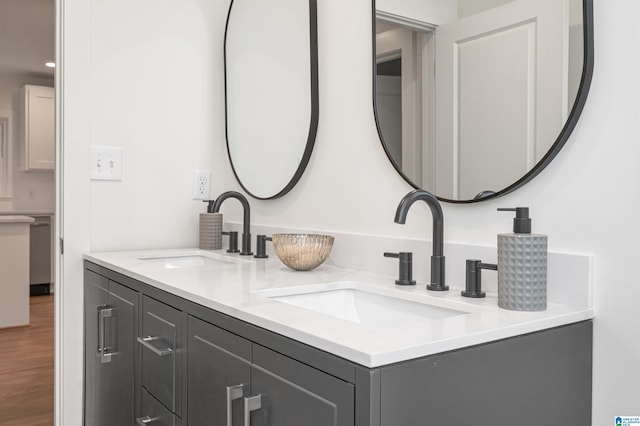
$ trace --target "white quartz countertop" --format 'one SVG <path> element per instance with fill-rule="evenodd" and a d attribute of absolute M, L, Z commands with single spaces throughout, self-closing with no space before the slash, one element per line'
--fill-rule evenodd
<path fill-rule="evenodd" d="M 0 216 L 13 215 L 36 216 L 50 216 L 54 215 L 54 211 L 44 210 L 15 210 L 13 211 L 0 211 Z"/>
<path fill-rule="evenodd" d="M 368 367 L 375 367 L 560 326 L 593 318 L 593 308 L 550 303 L 546 312 L 518 312 L 498 308 L 496 298 L 472 299 L 462 297 L 458 288 L 443 292 L 426 291 L 424 283 L 406 287 L 394 285 L 395 278 L 323 264 L 313 271 L 299 272 L 291 270 L 274 257 L 265 260 L 236 255 L 229 255 L 224 251 L 203 251 L 194 249 L 91 253 L 84 256 L 87 260 L 196 303 L 304 343 Z M 378 318 L 363 324 L 356 319 L 345 319 L 286 303 L 270 297 L 314 290 L 328 290 L 341 288 L 352 288 L 445 309 L 459 310 L 462 314 L 440 318 L 422 318 L 418 316 L 402 321 L 381 312 Z M 198 266 L 187 263 L 176 265 L 157 258 L 183 256 L 202 256 L 213 261 Z"/>
<path fill-rule="evenodd" d="M 5 223 L 31 223 L 35 221 L 32 217 L 19 215 L 0 215 L 0 224 Z"/>

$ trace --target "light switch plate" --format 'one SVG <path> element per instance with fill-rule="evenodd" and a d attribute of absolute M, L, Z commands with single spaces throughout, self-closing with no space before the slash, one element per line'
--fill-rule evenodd
<path fill-rule="evenodd" d="M 123 175 L 123 162 L 122 147 L 104 146 L 99 146 L 91 145 L 91 180 L 122 181 Z"/>

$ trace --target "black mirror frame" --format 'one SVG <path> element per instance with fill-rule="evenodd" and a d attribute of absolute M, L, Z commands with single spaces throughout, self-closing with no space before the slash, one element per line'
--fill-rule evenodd
<path fill-rule="evenodd" d="M 551 148 L 532 169 L 514 183 L 497 192 L 486 192 L 486 196 L 467 200 L 455 200 L 439 197 L 440 201 L 458 204 L 466 204 L 495 199 L 510 193 L 526 184 L 541 172 L 555 157 L 566 143 L 577 123 L 584 107 L 591 84 L 594 65 L 594 51 L 593 0 L 583 0 L 583 15 L 584 35 L 583 40 L 584 58 L 581 79 L 576 99 L 567 120 Z M 372 0 L 372 61 L 373 79 L 372 83 L 373 89 L 373 111 L 380 142 L 389 160 L 398 173 L 414 188 L 421 189 L 409 178 L 404 174 L 392 157 L 384 142 L 378 117 L 376 101 L 376 15 L 375 0 Z"/>
<path fill-rule="evenodd" d="M 305 149 L 297 169 L 293 176 L 284 188 L 274 195 L 267 197 L 258 197 L 248 190 L 239 177 L 235 168 L 230 154 L 228 132 L 227 105 L 227 34 L 232 7 L 235 0 L 231 0 L 228 11 L 225 25 L 224 48 L 224 77 L 225 125 L 225 135 L 228 159 L 235 177 L 238 182 L 245 192 L 255 199 L 266 200 L 280 198 L 289 192 L 298 182 L 302 176 L 310 159 L 315 142 L 319 118 L 319 99 L 318 76 L 318 43 L 317 20 L 317 0 L 308 0 L 309 4 L 310 55 L 310 89 L 311 113 L 309 130 Z"/>

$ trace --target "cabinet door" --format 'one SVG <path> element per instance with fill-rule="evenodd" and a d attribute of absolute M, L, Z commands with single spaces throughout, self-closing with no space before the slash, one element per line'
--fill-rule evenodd
<path fill-rule="evenodd" d="M 26 123 L 25 134 L 26 150 L 26 169 L 31 170 L 53 170 L 54 166 L 54 145 L 55 135 L 54 114 L 55 108 L 54 89 L 50 87 L 33 86 L 25 85 L 26 107 Z"/>
<path fill-rule="evenodd" d="M 142 346 L 142 384 L 146 390 L 172 412 L 181 417 L 182 361 L 181 363 L 182 312 L 154 299 L 143 296 L 142 335 L 138 340 Z"/>
<path fill-rule="evenodd" d="M 111 425 L 128 425 L 133 423 L 134 413 L 135 387 L 134 378 L 136 355 L 136 339 L 137 335 L 136 322 L 139 302 L 137 292 L 114 282 L 109 281 L 109 305 L 111 309 L 111 316 L 106 318 L 107 326 L 106 332 L 109 343 L 108 348 L 111 360 L 108 366 L 110 373 L 110 384 L 109 397 L 111 412 Z"/>
<path fill-rule="evenodd" d="M 138 293 L 90 271 L 85 272 L 85 291 L 84 295 L 85 305 L 85 425 L 132 425 L 134 418 L 134 382 L 136 323 L 138 304 Z"/>
<path fill-rule="evenodd" d="M 84 326 L 85 346 L 84 350 L 85 368 L 84 379 L 85 389 L 85 425 L 94 425 L 98 426 L 111 424 L 109 416 L 111 411 L 108 403 L 109 387 L 109 378 L 108 363 L 109 359 L 104 357 L 102 352 L 107 345 L 105 332 L 106 326 L 106 319 L 105 315 L 108 311 L 108 282 L 106 278 L 89 271 L 85 271 L 84 304 Z"/>
<path fill-rule="evenodd" d="M 228 425 L 239 426 L 243 425 L 243 397 L 248 396 L 251 370 L 250 362 L 251 356 L 251 343 L 240 337 L 193 317 L 188 318 L 188 373 L 187 377 L 188 399 L 188 421 L 190 425 L 202 426 L 209 425 Z"/>
<path fill-rule="evenodd" d="M 346 382 L 258 345 L 254 344 L 253 361 L 251 376 L 251 397 L 257 399 L 259 407 L 251 411 L 251 426 L 325 426 L 329 425 L 342 426 L 351 426 L 355 425 L 354 414 L 354 385 Z M 250 404 L 250 400 L 244 400 L 245 404 Z"/>

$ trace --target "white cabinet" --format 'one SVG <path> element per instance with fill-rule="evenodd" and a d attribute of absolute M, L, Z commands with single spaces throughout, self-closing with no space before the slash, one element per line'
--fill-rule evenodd
<path fill-rule="evenodd" d="M 29 325 L 29 239 L 30 225 L 35 219 L 25 216 L 18 216 L 6 215 L 0 217 L 0 269 L 2 276 L 0 280 L 0 328 Z"/>
<path fill-rule="evenodd" d="M 55 121 L 55 96 L 54 88 L 41 86 L 25 85 L 20 96 L 20 165 L 23 170 L 37 170 L 52 171 L 54 167 Z"/>

